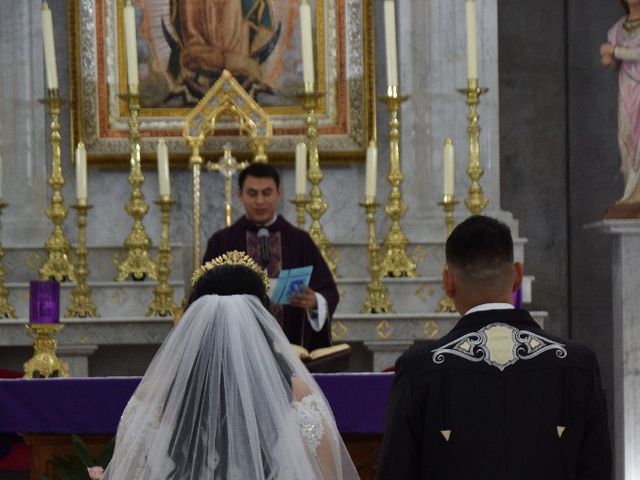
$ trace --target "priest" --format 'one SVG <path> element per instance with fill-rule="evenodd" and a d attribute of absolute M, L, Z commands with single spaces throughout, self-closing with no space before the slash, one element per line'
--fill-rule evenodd
<path fill-rule="evenodd" d="M 246 213 L 232 225 L 216 232 L 209 238 L 203 259 L 204 263 L 230 250 L 243 250 L 266 269 L 270 278 L 277 278 L 281 270 L 309 266 L 313 267 L 309 286 L 290 296 L 287 305 L 273 305 L 272 311 L 282 327 L 290 342 L 311 350 L 331 345 L 331 318 L 337 306 L 339 295 L 331 272 L 314 242 L 307 233 L 288 222 L 277 210 L 281 198 L 280 177 L 276 169 L 269 164 L 253 163 L 240 172 L 238 179 L 239 187 L 238 195 Z"/>

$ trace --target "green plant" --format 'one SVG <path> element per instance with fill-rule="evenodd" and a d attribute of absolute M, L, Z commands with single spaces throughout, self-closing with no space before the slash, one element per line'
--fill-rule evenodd
<path fill-rule="evenodd" d="M 98 456 L 94 458 L 83 440 L 78 435 L 71 435 L 71 440 L 75 454 L 70 454 L 62 456 L 55 456 L 52 460 L 53 468 L 57 476 L 64 480 L 86 480 L 90 479 L 87 468 L 95 466 L 99 466 L 106 468 L 112 457 L 115 443 L 115 437 L 111 439 Z M 43 475 L 41 480 L 51 480 L 49 476 Z"/>

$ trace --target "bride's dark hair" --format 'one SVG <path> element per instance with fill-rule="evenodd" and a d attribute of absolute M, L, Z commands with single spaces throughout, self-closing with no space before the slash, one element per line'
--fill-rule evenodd
<path fill-rule="evenodd" d="M 209 295 L 213 294 L 223 296 L 242 294 L 247 294 L 252 295 L 258 298 L 268 311 L 270 307 L 270 301 L 265 287 L 259 275 L 250 268 L 242 265 L 233 265 L 220 265 L 204 273 L 198 280 L 193 288 L 188 301 L 187 307 L 199 298 L 205 295 Z"/>

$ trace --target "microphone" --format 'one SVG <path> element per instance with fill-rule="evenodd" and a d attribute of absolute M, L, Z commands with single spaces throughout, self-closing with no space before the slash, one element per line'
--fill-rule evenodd
<path fill-rule="evenodd" d="M 263 227 L 258 230 L 257 235 L 259 240 L 260 246 L 260 250 L 263 267 L 268 267 L 270 260 L 269 237 L 269 233 L 268 229 Z"/>

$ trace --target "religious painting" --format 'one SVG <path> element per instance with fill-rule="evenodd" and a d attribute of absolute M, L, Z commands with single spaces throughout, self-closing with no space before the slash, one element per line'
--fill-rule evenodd
<path fill-rule="evenodd" d="M 134 0 L 140 96 L 141 144 L 143 154 L 151 154 L 158 138 L 165 138 L 174 157 L 187 157 L 188 150 L 181 135 L 184 118 L 214 84 L 224 70 L 228 70 L 250 95 L 271 117 L 274 133 L 266 151 L 270 158 L 292 159 L 296 143 L 304 138 L 307 114 L 302 106 L 303 81 L 299 10 L 299 0 Z M 373 0 L 311 0 L 317 90 L 322 92 L 317 110 L 320 156 L 339 160 L 361 157 L 371 136 L 375 119 L 373 33 Z M 122 96 L 127 93 L 126 53 L 124 43 L 123 8 L 126 0 L 80 0 L 69 2 L 69 18 L 74 26 L 70 40 L 72 80 L 73 140 L 85 142 L 90 160 L 95 163 L 114 163 L 127 161 L 129 149 L 128 137 L 129 109 Z M 204 153 L 221 151 L 224 144 L 230 144 L 235 153 L 249 152 L 250 147 L 228 121 L 228 128 L 222 121 L 219 131 L 205 142 Z"/>

